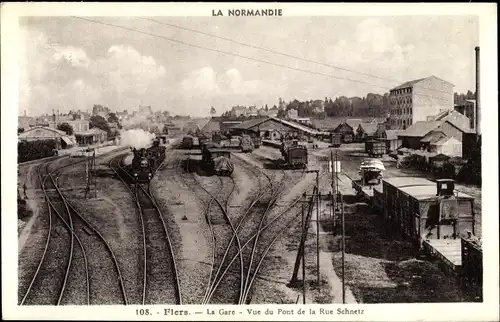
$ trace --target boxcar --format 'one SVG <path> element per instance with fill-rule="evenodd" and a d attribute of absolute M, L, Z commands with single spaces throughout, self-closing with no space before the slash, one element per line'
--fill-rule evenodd
<path fill-rule="evenodd" d="M 440 180 L 433 182 L 424 178 L 412 177 L 394 177 L 383 180 L 383 195 L 382 210 L 387 223 L 387 228 L 393 232 L 399 231 L 403 237 L 411 241 L 415 247 L 421 247 L 422 240 L 433 239 L 458 239 L 468 229 L 474 233 L 475 227 L 475 219 L 473 206 L 475 198 L 454 190 L 454 184 L 452 180 Z M 447 189 L 441 189 L 443 182 L 447 184 Z"/>
<path fill-rule="evenodd" d="M 331 138 L 331 146 L 334 147 L 340 147 L 342 142 L 342 134 L 340 133 L 332 133 Z"/>
<path fill-rule="evenodd" d="M 386 143 L 383 141 L 373 140 L 369 140 L 365 142 L 365 152 L 371 157 L 379 157 L 383 156 L 386 152 Z"/>

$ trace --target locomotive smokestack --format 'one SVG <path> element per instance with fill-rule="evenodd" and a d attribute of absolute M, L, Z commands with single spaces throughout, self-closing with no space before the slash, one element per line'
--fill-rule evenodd
<path fill-rule="evenodd" d="M 478 46 L 476 47 L 475 47 L 476 69 L 476 99 L 475 112 L 476 116 L 475 118 L 476 132 L 478 136 L 481 135 L 480 121 L 481 119 L 480 98 L 480 47 Z"/>

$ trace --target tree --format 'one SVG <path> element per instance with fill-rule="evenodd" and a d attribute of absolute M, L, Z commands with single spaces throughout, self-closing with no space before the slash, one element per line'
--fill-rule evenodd
<path fill-rule="evenodd" d="M 98 128 L 102 130 L 107 132 L 109 136 L 111 134 L 109 125 L 105 118 L 104 119 L 101 115 L 91 116 L 90 121 L 89 127 L 90 129 L 94 128 Z"/>
<path fill-rule="evenodd" d="M 118 128 L 119 129 L 123 128 L 122 127 L 119 121 L 119 119 L 115 113 L 113 112 L 109 114 L 108 121 L 110 123 L 116 123 Z"/>
<path fill-rule="evenodd" d="M 18 128 L 18 134 L 23 133 L 24 132 L 24 128 Z"/>
<path fill-rule="evenodd" d="M 65 122 L 60 124 L 57 127 L 57 129 L 63 131 L 68 135 L 73 135 L 74 131 L 72 126 L 69 124 Z"/>

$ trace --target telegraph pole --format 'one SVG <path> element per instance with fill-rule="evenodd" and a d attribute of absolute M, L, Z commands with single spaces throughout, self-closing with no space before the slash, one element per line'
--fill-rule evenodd
<path fill-rule="evenodd" d="M 316 229 L 316 241 L 317 262 L 317 283 L 319 286 L 320 278 L 320 267 L 319 246 L 319 220 L 320 222 L 319 213 L 319 195 L 320 197 L 319 188 L 319 170 L 309 170 L 305 172 L 308 173 L 316 173 L 316 212 L 317 216 L 316 221 L 317 226 Z"/>
<path fill-rule="evenodd" d="M 346 304 L 345 297 L 345 224 L 344 211 L 344 207 L 343 196 L 341 196 L 341 215 L 342 235 L 342 294 L 343 304 Z"/>
<path fill-rule="evenodd" d="M 303 291 L 302 289 L 303 295 L 303 304 L 306 304 L 306 289 L 305 270 L 305 243 L 304 243 L 300 246 L 302 246 L 302 283 Z M 305 229 L 304 207 L 305 206 L 303 202 L 302 205 L 302 231 L 306 230 Z"/>

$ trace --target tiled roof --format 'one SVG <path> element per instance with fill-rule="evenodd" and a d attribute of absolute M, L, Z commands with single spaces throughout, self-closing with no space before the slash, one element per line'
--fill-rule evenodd
<path fill-rule="evenodd" d="M 400 134 L 404 131 L 398 130 L 386 130 L 386 138 L 389 140 L 397 140 L 398 138 L 398 134 Z"/>
<path fill-rule="evenodd" d="M 355 131 L 358 127 L 362 121 L 361 119 L 346 119 L 345 122 L 348 125 Z"/>
<path fill-rule="evenodd" d="M 447 136 L 442 132 L 440 131 L 431 131 L 423 137 L 420 141 L 421 142 L 425 142 L 434 143 Z"/>
<path fill-rule="evenodd" d="M 218 121 L 216 121 L 210 120 L 209 122 L 205 124 L 201 130 L 201 131 L 206 133 L 220 131 L 220 125 Z"/>
<path fill-rule="evenodd" d="M 236 125 L 231 128 L 235 129 L 244 129 L 246 130 L 258 125 L 269 119 L 270 118 L 264 117 L 266 118 L 260 118 L 252 119 Z"/>
<path fill-rule="evenodd" d="M 400 133 L 400 136 L 415 137 L 423 137 L 431 131 L 435 129 L 443 123 L 440 121 L 418 121 Z"/>
<path fill-rule="evenodd" d="M 404 88 L 410 87 L 419 82 L 425 79 L 426 78 L 420 78 L 422 79 L 418 79 L 406 82 L 392 89 L 393 90 Z"/>
<path fill-rule="evenodd" d="M 359 126 L 367 135 L 372 135 L 377 131 L 378 125 L 377 123 L 360 123 Z"/>

